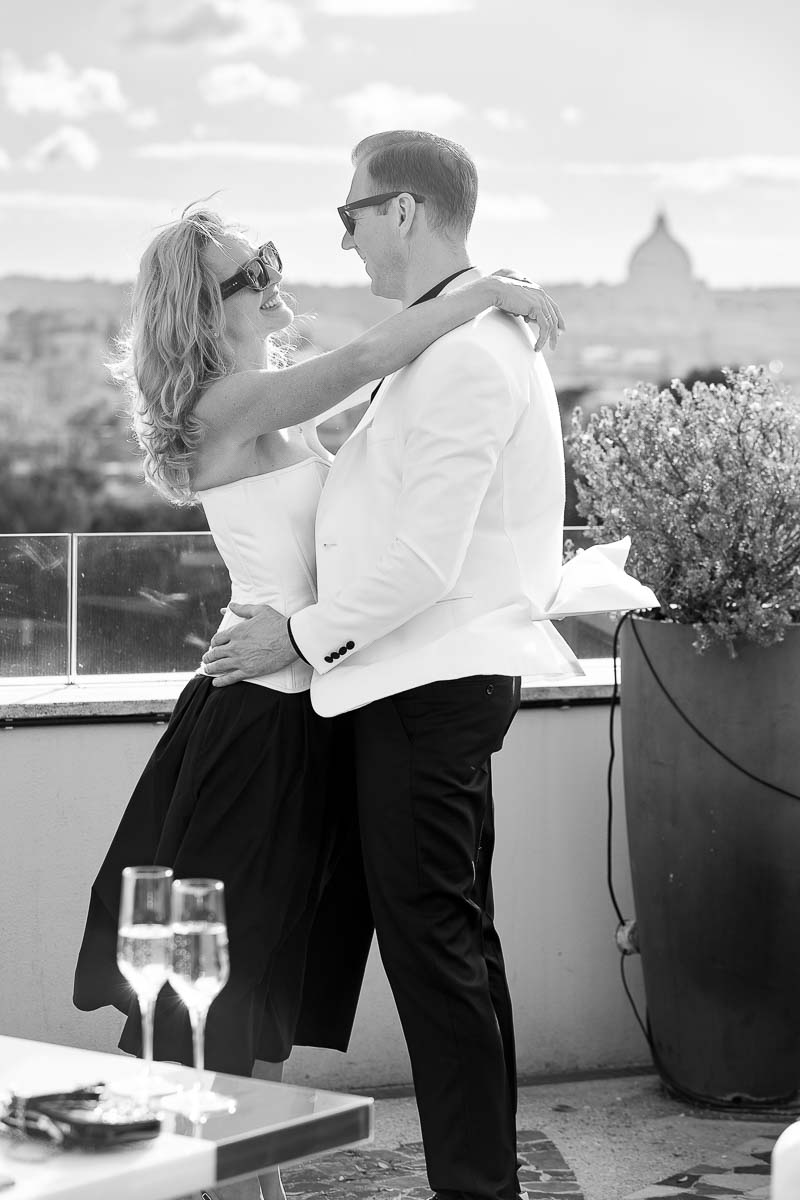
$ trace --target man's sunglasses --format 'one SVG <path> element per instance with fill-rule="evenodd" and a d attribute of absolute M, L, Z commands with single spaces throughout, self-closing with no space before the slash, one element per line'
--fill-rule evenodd
<path fill-rule="evenodd" d="M 419 203 L 424 202 L 425 196 L 411 192 L 406 189 L 399 190 L 370 197 L 338 207 L 337 210 L 348 233 L 352 236 L 355 231 L 355 221 L 350 214 L 354 210 L 375 206 L 393 199 L 404 194 L 410 195 Z"/>
<path fill-rule="evenodd" d="M 262 292 L 282 279 L 282 261 L 276 246 L 271 241 L 258 248 L 256 257 L 249 260 L 233 275 L 220 283 L 221 295 L 223 300 L 242 289 L 249 288 L 257 292 Z"/>

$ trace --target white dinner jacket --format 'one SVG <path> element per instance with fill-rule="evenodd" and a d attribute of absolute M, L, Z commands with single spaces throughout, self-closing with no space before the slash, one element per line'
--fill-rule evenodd
<path fill-rule="evenodd" d="M 292 631 L 299 648 L 313 666 L 312 702 L 319 715 L 330 716 L 427 682 L 479 674 L 527 675 L 550 681 L 583 673 L 573 654 L 544 617 L 561 581 L 564 495 L 563 443 L 557 400 L 547 367 L 523 322 L 492 309 L 439 339 L 412 363 L 386 379 L 364 417 L 337 454 L 322 493 L 316 524 L 318 602 L 292 616 Z M 475 268 L 447 286 L 446 291 L 480 275 Z"/>

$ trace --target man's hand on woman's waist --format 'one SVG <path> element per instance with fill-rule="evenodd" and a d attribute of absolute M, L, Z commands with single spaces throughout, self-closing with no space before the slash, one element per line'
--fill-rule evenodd
<path fill-rule="evenodd" d="M 220 631 L 212 638 L 209 650 L 201 657 L 206 673 L 213 676 L 213 686 L 219 687 L 279 671 L 298 658 L 298 652 L 291 637 L 286 616 L 266 604 L 250 605 L 231 602 L 228 606 L 229 610 L 242 619 L 239 623 Z"/>

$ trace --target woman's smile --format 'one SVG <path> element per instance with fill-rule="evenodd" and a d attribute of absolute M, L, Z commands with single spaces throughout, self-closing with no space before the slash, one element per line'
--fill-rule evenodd
<path fill-rule="evenodd" d="M 265 299 L 259 307 L 263 310 L 269 310 L 278 307 L 281 303 L 281 299 L 278 287 L 273 287 L 268 294 L 268 298 Z"/>

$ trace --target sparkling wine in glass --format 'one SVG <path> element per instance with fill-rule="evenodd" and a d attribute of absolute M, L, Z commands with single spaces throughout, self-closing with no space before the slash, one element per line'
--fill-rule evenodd
<path fill-rule="evenodd" d="M 193 1114 L 231 1109 L 236 1103 L 230 1098 L 205 1089 L 203 1085 L 205 1028 L 209 1007 L 229 979 L 228 934 L 225 920 L 224 889 L 223 881 L 211 879 L 178 879 L 172 883 L 172 929 L 173 943 L 169 982 L 188 1009 L 193 1034 L 194 1062 L 198 1082 L 183 1098 L 175 1096 L 169 1106 Z"/>
<path fill-rule="evenodd" d="M 142 1019 L 143 1074 L 114 1084 L 113 1090 L 150 1097 L 162 1095 L 175 1090 L 175 1084 L 153 1072 L 153 1031 L 155 1004 L 158 994 L 168 977 L 172 955 L 171 898 L 172 869 L 158 866 L 124 867 L 122 875 L 117 947 L 117 962 L 119 969 L 137 995 Z"/>

